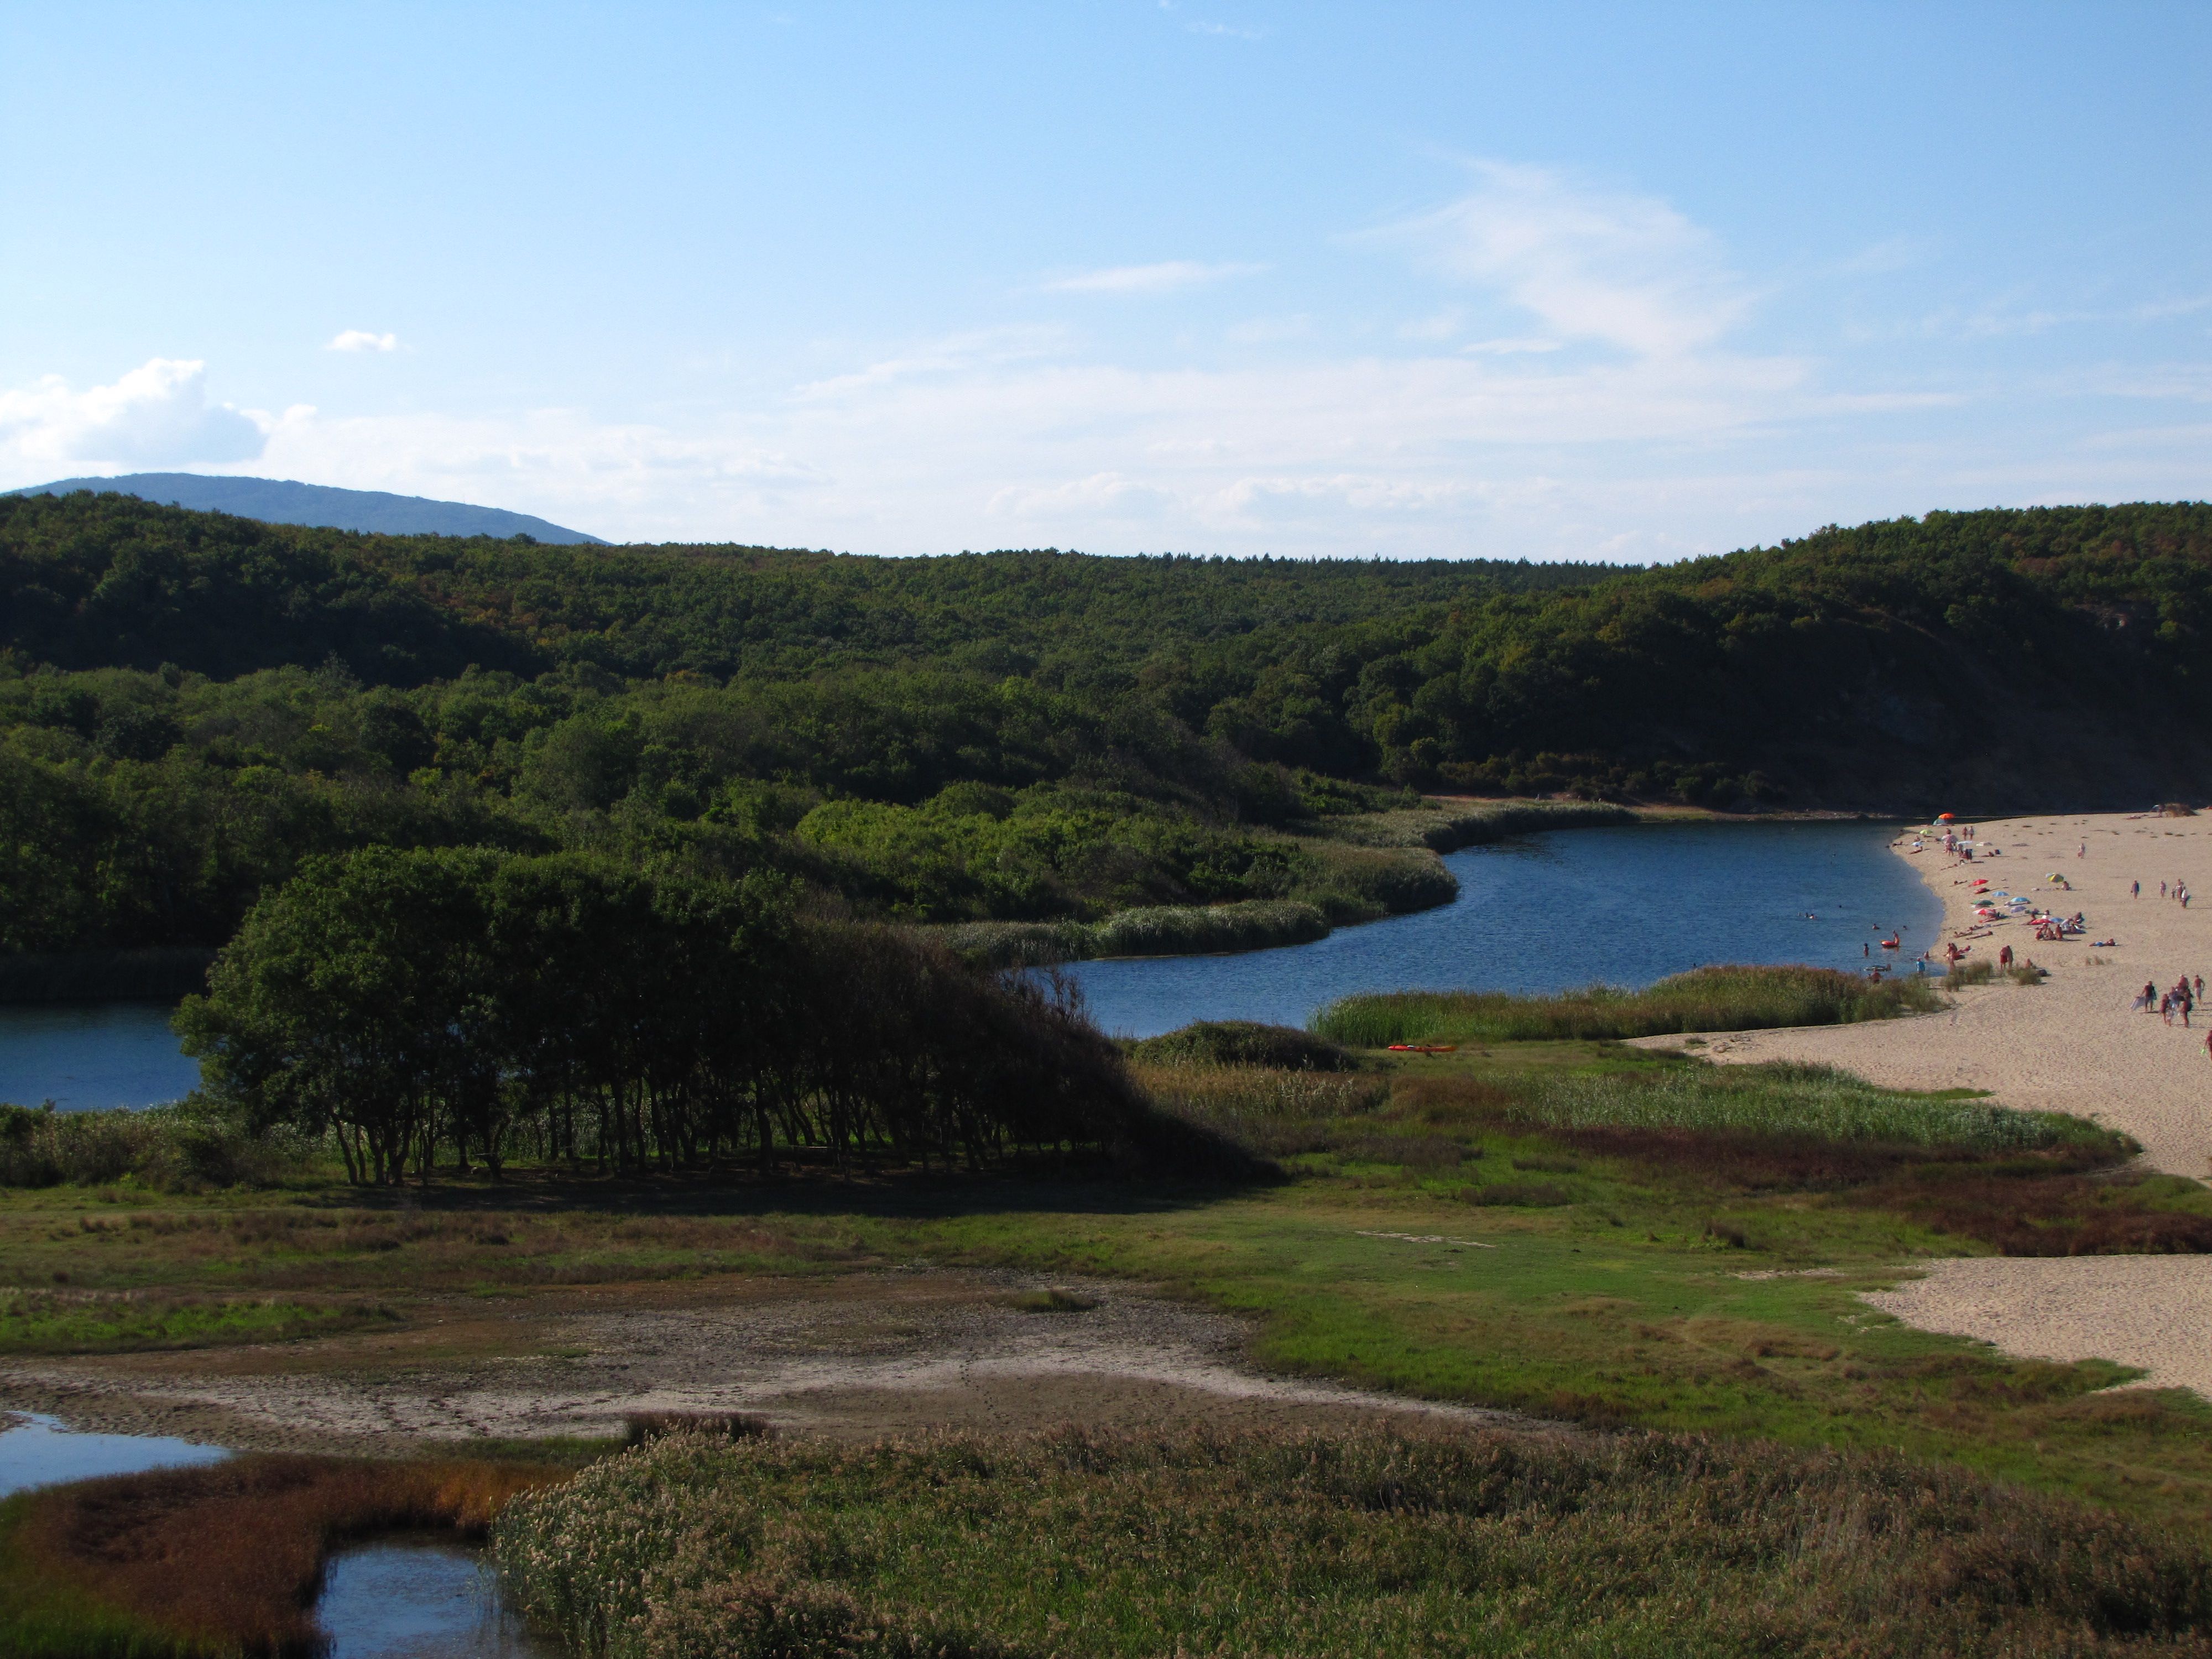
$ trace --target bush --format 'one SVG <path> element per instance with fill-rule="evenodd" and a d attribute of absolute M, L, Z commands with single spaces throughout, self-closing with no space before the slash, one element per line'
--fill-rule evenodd
<path fill-rule="evenodd" d="M 1079 922 L 977 921 L 915 930 L 924 937 L 933 937 L 970 966 L 994 969 L 1048 967 L 1088 958 L 1094 954 L 1091 929 Z"/>
<path fill-rule="evenodd" d="M 1265 1067 L 1292 1071 L 1341 1072 L 1358 1069 L 1359 1061 L 1339 1046 L 1294 1028 L 1248 1021 L 1201 1021 L 1133 1044 L 1131 1058 L 1151 1066 L 1182 1065 Z"/>
<path fill-rule="evenodd" d="M 1314 1033 L 1352 1048 L 1382 1048 L 1393 1043 L 1473 1042 L 1557 1039 L 1618 1039 L 1682 1032 L 1845 1024 L 1935 1009 L 1933 988 L 1917 975 L 1877 982 L 1840 970 L 1801 966 L 1734 966 L 1706 967 L 1662 980 L 1640 993 L 1602 986 L 1544 999 L 1502 994 L 1408 992 L 1365 994 L 1342 999 L 1321 1011 L 1310 1024 Z"/>

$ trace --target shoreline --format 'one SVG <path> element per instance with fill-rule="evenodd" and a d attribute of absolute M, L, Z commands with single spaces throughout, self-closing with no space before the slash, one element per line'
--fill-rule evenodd
<path fill-rule="evenodd" d="M 2163 988 L 2182 974 L 2212 973 L 2212 908 L 2201 911 L 2159 897 L 2160 883 L 2185 882 L 2193 892 L 2212 889 L 2212 817 L 2169 818 L 2112 814 L 1996 819 L 1976 826 L 1978 844 L 2001 846 L 1999 857 L 1954 860 L 1932 840 L 1919 855 L 1893 845 L 1943 904 L 1943 940 L 1971 932 L 1969 962 L 1995 958 L 2002 945 L 2049 971 L 2039 987 L 2001 981 L 1950 993 L 1954 1006 L 1942 1012 L 1861 1024 L 1723 1033 L 1712 1056 L 1723 1064 L 1781 1060 L 1834 1065 L 1882 1086 L 1929 1091 L 1966 1088 L 1989 1091 L 2001 1105 L 2081 1115 L 2130 1134 L 2143 1147 L 2142 1162 L 2161 1172 L 2203 1181 L 2212 1170 L 2212 1054 L 2205 1047 L 2212 1006 L 2201 1009 L 2188 1029 L 2129 1006 L 2147 981 Z M 2058 910 L 2085 913 L 2087 933 L 2061 943 L 2038 943 L 2025 922 L 1975 923 L 1970 883 L 1986 875 L 1992 889 L 2032 895 Z M 1682 1036 L 1640 1039 L 1641 1046 L 1680 1047 Z M 2071 885 L 2062 889 L 2046 879 L 2055 872 Z M 2110 938 L 2118 944 L 2099 950 L 2090 941 Z"/>
<path fill-rule="evenodd" d="M 1887 1087 L 1987 1090 L 2002 1106 L 2071 1112 L 2130 1133 L 2144 1149 L 2139 1163 L 2163 1173 L 2203 1181 L 2212 1168 L 2212 1058 L 2205 1048 L 2212 1007 L 2185 1028 L 2129 1006 L 2147 982 L 2160 987 L 2212 967 L 2212 915 L 2158 896 L 2160 882 L 2212 884 L 2212 819 L 2107 814 L 1991 820 L 1976 826 L 1978 844 L 2001 844 L 1998 858 L 1950 860 L 1934 841 L 1917 856 L 1893 844 L 1893 854 L 1910 860 L 1944 905 L 1944 935 L 1977 931 L 1970 896 L 1974 876 L 1988 875 L 1991 888 L 2037 894 L 2060 913 L 2083 912 L 2088 926 L 2083 939 L 2039 944 L 2025 924 L 2003 921 L 1973 940 L 1970 963 L 2013 944 L 2015 957 L 2048 969 L 2050 976 L 2034 988 L 2000 981 L 1954 992 L 1948 1011 L 1851 1026 L 1732 1033 L 1703 1051 L 1722 1063 L 1789 1060 L 1832 1065 Z M 2185 1388 L 2212 1400 L 2212 1258 L 2175 1255 L 2075 1257 L 1959 1256 L 1902 1267 L 1895 1288 L 1861 1297 L 1874 1309 L 1918 1328 L 1987 1342 L 2013 1358 L 2069 1362 L 2096 1358 L 2142 1371 L 2126 1389 Z M 1644 1039 L 1644 1046 L 1679 1046 L 1680 1038 Z M 2070 891 L 2048 882 L 2054 870 L 2070 884 Z M 2100 951 L 2087 941 L 2111 938 L 2118 944 Z"/>

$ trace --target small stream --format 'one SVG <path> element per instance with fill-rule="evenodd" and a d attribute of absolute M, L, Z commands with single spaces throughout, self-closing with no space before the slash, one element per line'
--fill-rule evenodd
<path fill-rule="evenodd" d="M 330 1558 L 317 1607 L 318 1620 L 330 1638 L 329 1659 L 551 1659 L 556 1650 L 534 1637 L 504 1601 L 498 1577 L 479 1550 L 439 1534 L 419 1534 L 372 1540 L 342 1549 Z M 40 1486 L 216 1462 L 233 1455 L 228 1449 L 170 1437 L 73 1431 L 51 1416 L 0 1413 L 0 1497 Z"/>

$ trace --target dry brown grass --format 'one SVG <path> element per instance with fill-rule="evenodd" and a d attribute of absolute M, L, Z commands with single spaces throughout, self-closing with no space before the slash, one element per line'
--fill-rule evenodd
<path fill-rule="evenodd" d="M 209 1651 L 286 1659 L 319 1650 L 312 1607 L 327 1555 L 348 1540 L 396 1528 L 436 1528 L 479 1537 L 514 1494 L 567 1478 L 568 1471 L 476 1461 L 409 1464 L 263 1455 L 200 1468 L 115 1477 L 64 1486 L 34 1496 L 14 1542 L 19 1560 L 34 1574 Z"/>

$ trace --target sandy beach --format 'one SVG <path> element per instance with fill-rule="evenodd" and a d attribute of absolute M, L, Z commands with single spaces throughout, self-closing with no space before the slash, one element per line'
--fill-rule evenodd
<path fill-rule="evenodd" d="M 2002 1104 L 2086 1115 L 2134 1136 L 2156 1170 L 2203 1180 L 2212 1170 L 2212 1061 L 2203 1009 L 2187 1029 L 2130 1006 L 2148 981 L 2162 988 L 2212 966 L 2212 909 L 2160 896 L 2160 884 L 2212 890 L 2212 818 L 2100 815 L 1999 820 L 1975 826 L 1976 858 L 1954 860 L 1933 839 L 1915 854 L 1909 836 L 1893 850 L 1913 864 L 1945 905 L 1944 937 L 1972 948 L 1968 961 L 1995 958 L 2002 946 L 2051 971 L 2039 987 L 2002 982 L 1956 993 L 1956 1007 L 1941 1014 L 1854 1026 L 1750 1032 L 1713 1037 L 1705 1052 L 1723 1063 L 1789 1060 L 1831 1063 L 1889 1087 L 1988 1089 Z M 2098 1358 L 2143 1369 L 2142 1386 L 2186 1386 L 2212 1398 L 2212 1258 L 2107 1256 L 2073 1258 L 1972 1258 L 1927 1263 L 1923 1275 L 1866 1300 L 1919 1328 L 1976 1338 L 2017 1357 L 2069 1360 Z M 2038 944 L 2025 921 L 1978 921 L 1971 883 L 1975 878 L 2087 921 L 2080 940 Z"/>
<path fill-rule="evenodd" d="M 2183 905 L 2160 896 L 2160 883 L 2212 893 L 2212 816 L 2181 818 L 2102 815 L 1998 820 L 1974 827 L 1980 854 L 1970 863 L 1950 857 L 1935 840 L 1914 855 L 1909 838 L 1897 848 L 1944 902 L 1943 940 L 1906 940 L 1914 950 L 1958 938 L 1976 959 L 1995 960 L 2003 945 L 2051 972 L 2033 989 L 2003 982 L 1956 993 L 1956 1006 L 1943 1014 L 1863 1025 L 1740 1033 L 1713 1038 L 1707 1053 L 1724 1062 L 1790 1060 L 1831 1063 L 1888 1087 L 1988 1089 L 2005 1105 L 2086 1115 L 2135 1137 L 2152 1167 L 2201 1180 L 2212 1171 L 2212 1054 L 2206 1048 L 2208 1011 L 2199 1010 L 2190 1030 L 2130 1007 L 2148 981 L 2166 988 L 2182 975 L 2212 974 L 2212 901 Z M 2025 921 L 1976 922 L 1971 881 L 1987 876 L 1992 889 L 2027 895 L 2060 914 L 2084 913 L 2088 931 L 2063 944 L 2039 944 Z M 2069 892 L 2047 880 L 2054 872 L 2071 885 Z"/>

